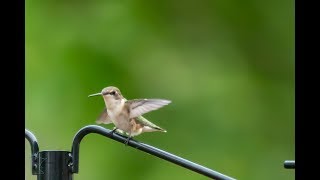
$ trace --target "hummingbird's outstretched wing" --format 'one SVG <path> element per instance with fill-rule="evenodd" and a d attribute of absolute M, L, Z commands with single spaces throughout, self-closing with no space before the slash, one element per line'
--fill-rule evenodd
<path fill-rule="evenodd" d="M 130 118 L 134 118 L 142 115 L 146 113 L 160 108 L 171 103 L 171 101 L 162 99 L 133 99 L 135 100 L 130 100 L 126 101 L 126 104 L 128 104 L 130 108 Z"/>
<path fill-rule="evenodd" d="M 104 123 L 102 124 L 107 124 L 112 123 L 112 122 L 109 116 L 108 115 L 107 110 L 108 109 L 104 108 L 103 112 L 102 112 L 96 121 L 96 123 L 100 124 Z"/>

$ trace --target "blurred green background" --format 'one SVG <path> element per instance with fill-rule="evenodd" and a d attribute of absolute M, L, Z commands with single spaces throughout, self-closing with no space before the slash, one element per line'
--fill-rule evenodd
<path fill-rule="evenodd" d="M 283 164 L 284 160 L 295 159 L 294 117 L 294 1 L 284 0 L 248 0 L 240 1 L 178 0 L 150 1 L 146 0 L 72 1 L 49 1 L 31 0 L 26 2 L 26 127 L 36 135 L 41 150 L 70 150 L 73 137 L 78 130 L 86 125 L 95 124 L 95 120 L 105 106 L 102 97 L 86 98 L 90 94 L 100 92 L 104 87 L 112 85 L 119 87 L 126 99 L 141 98 L 163 98 L 172 100 L 171 104 L 161 109 L 149 113 L 144 116 L 169 132 L 165 133 L 146 133 L 136 137 L 136 140 L 147 143 L 223 173 L 237 179 L 256 180 L 267 180 L 272 179 L 291 180 L 295 178 L 293 170 L 284 169 Z M 79 174 L 74 175 L 75 180 L 133 179 L 146 180 L 178 179 L 191 180 L 208 178 L 98 135 L 93 134 L 86 137 L 81 143 Z M 26 179 L 37 179 L 31 174 L 30 159 L 30 145 L 25 141 L 25 161 Z M 102 126 L 112 128 L 112 124 Z"/>

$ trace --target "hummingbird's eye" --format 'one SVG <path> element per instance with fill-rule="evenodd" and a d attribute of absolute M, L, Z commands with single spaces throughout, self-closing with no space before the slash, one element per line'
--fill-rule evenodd
<path fill-rule="evenodd" d="M 110 92 L 110 95 L 115 95 L 115 91 L 111 91 L 113 92 Z"/>

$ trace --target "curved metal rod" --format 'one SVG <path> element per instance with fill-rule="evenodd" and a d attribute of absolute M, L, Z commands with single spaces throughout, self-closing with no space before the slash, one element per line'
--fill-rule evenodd
<path fill-rule="evenodd" d="M 293 160 L 286 160 L 284 163 L 284 167 L 287 169 L 295 169 L 295 161 Z"/>
<path fill-rule="evenodd" d="M 37 140 L 33 133 L 32 134 L 29 130 L 25 129 L 25 138 L 29 141 L 31 148 L 32 165 L 32 174 L 35 175 L 36 173 L 36 167 L 37 155 L 39 151 L 39 148 Z"/>
<path fill-rule="evenodd" d="M 214 179 L 221 180 L 235 180 L 235 179 L 200 165 L 187 160 L 162 150 L 146 144 L 142 143 L 136 141 L 131 139 L 128 143 L 128 145 L 137 149 L 158 157 L 162 159 L 166 160 L 170 162 L 186 168 L 201 174 Z M 71 153 L 72 151 L 72 157 L 73 161 L 71 169 L 73 173 L 78 173 L 79 169 L 79 151 L 80 143 L 84 136 L 88 134 L 93 133 L 99 134 L 119 142 L 125 143 L 127 137 L 115 133 L 111 133 L 111 130 L 103 128 L 103 127 L 95 125 L 90 125 L 84 127 L 77 132 L 73 140 L 72 148 Z"/>

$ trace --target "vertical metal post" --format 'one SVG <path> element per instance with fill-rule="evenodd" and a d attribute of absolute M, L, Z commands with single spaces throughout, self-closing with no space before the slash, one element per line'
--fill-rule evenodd
<path fill-rule="evenodd" d="M 70 165 L 71 161 L 71 156 L 70 152 L 66 151 L 41 151 L 38 153 L 37 164 L 38 168 L 37 176 L 37 180 L 71 180 L 73 179 L 73 175 L 71 171 Z"/>
<path fill-rule="evenodd" d="M 67 151 L 40 151 L 39 153 L 39 148 L 36 137 L 35 137 L 33 133 L 26 129 L 25 130 L 25 137 L 29 142 L 31 147 L 32 167 L 32 173 L 33 175 L 37 175 L 37 180 L 73 180 L 73 174 L 71 169 L 71 165 L 72 161 L 71 152 Z"/>

